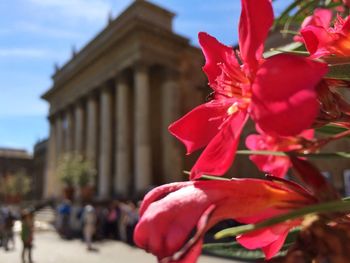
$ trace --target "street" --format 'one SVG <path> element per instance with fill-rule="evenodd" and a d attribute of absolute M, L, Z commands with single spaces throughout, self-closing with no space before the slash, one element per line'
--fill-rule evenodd
<path fill-rule="evenodd" d="M 156 263 L 156 258 L 152 255 L 147 253 L 142 250 L 129 246 L 121 242 L 113 241 L 109 241 L 94 243 L 98 251 L 92 252 L 87 251 L 84 243 L 77 239 L 68 241 L 66 240 L 62 240 L 54 231 L 43 231 L 35 233 L 34 247 L 33 252 L 33 259 L 34 263 L 118 263 Z M 21 242 L 17 234 L 15 250 L 7 251 L 7 252 L 0 248 L 0 263 L 21 263 L 20 255 L 22 247 Z M 233 263 L 233 261 L 229 260 L 206 256 L 201 256 L 198 262 L 201 263 Z"/>

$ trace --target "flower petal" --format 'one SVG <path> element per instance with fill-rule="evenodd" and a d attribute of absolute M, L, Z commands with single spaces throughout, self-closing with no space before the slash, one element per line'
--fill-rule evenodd
<path fill-rule="evenodd" d="M 196 262 L 196 260 L 200 254 L 203 242 L 203 237 L 207 228 L 209 219 L 212 213 L 215 209 L 215 205 L 213 204 L 207 208 L 198 221 L 195 235 L 187 242 L 183 248 L 172 257 L 171 262 L 182 263 L 191 263 Z"/>
<path fill-rule="evenodd" d="M 322 56 L 327 55 L 330 53 L 327 49 L 327 46 L 332 42 L 332 38 L 331 37 L 325 28 L 317 26 L 313 26 L 309 25 L 311 26 L 307 26 L 300 31 L 301 35 L 303 39 L 303 41 L 307 49 L 310 53 L 312 57 L 317 58 Z"/>
<path fill-rule="evenodd" d="M 300 220 L 294 220 L 290 222 L 283 223 L 259 230 L 253 231 L 249 233 L 241 235 L 237 237 L 237 241 L 243 246 L 249 249 L 254 249 L 261 248 L 265 255 L 266 259 L 272 258 L 281 248 L 288 234 L 290 229 L 300 224 Z"/>
<path fill-rule="evenodd" d="M 251 155 L 249 158 L 259 169 L 260 170 L 266 173 L 273 175 L 273 176 L 283 178 L 287 174 L 288 170 L 291 165 L 289 160 L 288 157 L 281 156 L 277 156 L 269 155 L 271 156 L 257 155 Z"/>
<path fill-rule="evenodd" d="M 312 15 L 305 18 L 301 26 L 301 30 L 302 30 L 308 26 L 313 26 L 322 28 L 327 29 L 331 26 L 330 25 L 332 19 L 332 15 L 333 15 L 331 10 L 324 8 L 317 8 Z M 298 35 L 297 34 L 294 38 L 295 41 L 305 42 L 302 36 Z"/>
<path fill-rule="evenodd" d="M 250 155 L 249 158 L 262 172 L 268 173 L 276 177 L 284 177 L 286 174 L 290 166 L 290 162 L 288 157 L 284 156 L 264 155 Z M 264 134 L 263 135 L 253 134 L 246 137 L 246 145 L 248 149 L 256 151 L 265 150 L 269 151 L 280 150 L 288 150 L 286 149 L 278 149 L 279 145 L 277 139 Z"/>
<path fill-rule="evenodd" d="M 261 171 L 271 174 L 277 177 L 284 177 L 290 165 L 288 157 L 284 157 L 268 155 L 250 155 L 249 158 Z M 268 145 L 266 141 L 267 137 L 263 135 L 253 134 L 246 137 L 246 144 L 247 148 L 254 151 L 267 150 L 273 150 L 274 145 Z M 283 159 L 279 159 L 279 157 L 282 158 Z"/>
<path fill-rule="evenodd" d="M 143 211 L 140 222 L 135 228 L 134 237 L 135 243 L 139 246 L 156 255 L 160 259 L 172 256 L 183 247 L 188 237 L 192 230 L 196 225 L 201 216 L 210 205 L 205 196 L 198 198 L 197 202 L 191 202 L 185 199 L 189 197 L 189 194 L 194 194 L 198 192 L 192 185 L 180 183 L 178 188 L 175 183 L 162 187 L 160 191 L 157 188 L 145 197 L 144 201 L 147 205 L 142 204 Z M 175 207 L 182 207 L 184 213 L 180 215 L 173 213 Z M 148 198 L 153 199 L 154 195 L 160 197 L 159 193 L 166 195 L 158 200 L 151 203 L 152 200 L 148 200 Z M 177 223 L 173 223 L 175 219 Z"/>
<path fill-rule="evenodd" d="M 191 182 L 179 182 L 175 183 L 172 183 L 163 185 L 153 189 L 152 191 L 148 192 L 144 198 L 144 199 L 140 208 L 139 211 L 140 216 L 142 216 L 145 211 L 147 210 L 148 206 L 157 201 L 163 198 L 169 194 L 169 193 L 174 192 L 191 184 Z"/>
<path fill-rule="evenodd" d="M 195 244 L 194 244 L 184 256 L 185 257 L 178 259 L 180 260 L 172 260 L 168 263 L 192 263 L 196 262 L 197 258 L 200 256 L 202 249 L 203 240 L 201 239 Z"/>
<path fill-rule="evenodd" d="M 227 181 L 216 180 L 206 181 L 192 181 L 184 183 L 174 183 L 156 188 L 146 195 L 141 208 L 141 217 L 136 227 L 134 234 L 135 243 L 140 247 L 156 255 L 159 260 L 166 259 L 171 262 L 188 262 L 198 256 L 204 232 L 217 223 L 225 219 L 244 218 L 252 218 L 256 216 L 263 218 L 285 210 L 280 207 L 289 202 L 298 202 L 309 201 L 306 197 L 286 187 L 281 187 L 281 182 L 277 183 L 259 179 L 238 179 Z M 196 234 L 189 240 L 190 235 L 196 227 Z"/>
<path fill-rule="evenodd" d="M 287 237 L 289 229 L 284 232 L 285 233 L 280 233 L 280 234 L 275 241 L 264 247 L 262 249 L 265 255 L 266 260 L 270 259 L 278 253 L 282 247 Z"/>
<path fill-rule="evenodd" d="M 310 25 L 322 27 L 326 29 L 329 28 L 332 18 L 332 11 L 328 9 L 324 8 L 317 8 L 312 15 L 305 18 L 301 26 L 301 28 L 305 28 L 305 27 Z"/>
<path fill-rule="evenodd" d="M 316 86 L 326 72 L 328 68 L 326 64 L 317 62 L 304 58 L 285 54 L 281 54 L 272 57 L 265 61 L 260 67 L 257 73 L 253 88 L 252 104 L 251 105 L 252 117 L 260 128 L 266 133 L 271 135 L 288 136 L 293 136 L 310 127 L 317 115 L 319 110 L 319 105 L 317 99 Z"/>
<path fill-rule="evenodd" d="M 222 70 L 219 64 L 224 63 L 229 56 L 231 58 L 229 63 L 235 63 L 237 67 L 239 62 L 235 59 L 235 55 L 232 47 L 227 46 L 222 44 L 215 38 L 204 32 L 200 32 L 198 36 L 201 48 L 206 60 L 205 67 L 204 65 L 203 70 L 206 74 L 208 78 L 209 83 L 212 87 L 217 85 L 216 81 L 217 77 L 221 75 Z"/>
<path fill-rule="evenodd" d="M 270 0 L 241 0 L 242 4 L 242 10 L 239 25 L 239 44 L 242 58 L 244 62 L 248 64 L 251 69 L 255 69 L 258 65 L 258 61 L 261 59 L 265 41 L 269 30 L 273 23 L 273 12 L 272 5 Z"/>
<path fill-rule="evenodd" d="M 220 102 L 214 100 L 208 103 L 204 104 L 197 107 L 178 120 L 173 123 L 169 126 L 169 131 L 185 145 L 187 150 L 187 155 L 207 145 L 214 136 L 219 132 L 219 128 L 222 124 L 224 120 L 227 115 L 227 110 L 233 104 L 224 101 Z"/>
<path fill-rule="evenodd" d="M 199 178 L 204 174 L 216 175 L 220 176 L 224 174 L 229 168 L 234 160 L 236 151 L 239 141 L 240 135 L 245 124 L 248 118 L 248 113 L 240 111 L 230 117 L 230 119 L 222 126 L 220 131 L 217 134 L 211 141 L 205 149 L 191 170 L 190 180 L 193 180 Z"/>

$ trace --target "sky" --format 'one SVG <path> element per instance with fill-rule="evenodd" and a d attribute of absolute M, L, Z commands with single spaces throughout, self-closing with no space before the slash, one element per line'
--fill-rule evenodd
<path fill-rule="evenodd" d="M 0 5 L 0 147 L 22 148 L 32 152 L 34 143 L 48 136 L 48 125 L 46 117 L 48 112 L 48 104 L 39 97 L 52 85 L 51 76 L 54 71 L 54 64 L 62 66 L 70 59 L 73 47 L 78 51 L 106 26 L 109 15 L 114 18 L 130 4 L 133 0 L 1 0 Z M 198 45 L 197 36 L 198 31 L 205 31 L 215 36 L 222 42 L 228 44 L 237 43 L 237 28 L 240 10 L 240 0 L 153 0 L 152 2 L 160 5 L 178 14 L 174 21 L 174 32 L 189 38 L 194 45 Z M 275 12 L 279 13 L 285 4 L 290 1 L 280 0 L 275 3 Z"/>

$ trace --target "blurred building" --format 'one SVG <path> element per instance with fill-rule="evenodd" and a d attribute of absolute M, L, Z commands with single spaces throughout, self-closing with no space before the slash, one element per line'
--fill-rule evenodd
<path fill-rule="evenodd" d="M 44 190 L 44 178 L 46 165 L 47 155 L 47 148 L 48 140 L 46 139 L 47 140 L 42 140 L 37 142 L 34 146 L 33 155 L 33 162 L 32 167 L 33 165 L 32 186 L 32 196 L 35 200 L 39 200 L 43 198 Z"/>
<path fill-rule="evenodd" d="M 14 174 L 20 171 L 24 171 L 25 173 L 30 174 L 32 169 L 32 157 L 27 151 L 23 149 L 5 148 L 0 148 L 0 177 L 3 177 L 12 174 Z"/>
<path fill-rule="evenodd" d="M 26 150 L 22 149 L 4 148 L 0 148 L 0 195 L 2 199 L 5 196 L 16 194 L 22 195 L 21 190 L 21 183 L 23 177 L 31 178 L 33 171 L 33 158 Z M 30 195 L 30 188 L 25 192 L 26 196 Z M 30 187 L 30 185 L 27 186 Z"/>
<path fill-rule="evenodd" d="M 52 87 L 41 97 L 50 103 L 49 119 L 50 123 L 50 135 L 48 143 L 48 156 L 45 177 L 45 196 L 59 196 L 62 186 L 55 172 L 57 163 L 64 153 L 77 152 L 93 163 L 98 172 L 96 183 L 97 197 L 107 198 L 113 195 L 130 195 L 147 189 L 152 186 L 183 179 L 183 169 L 189 169 L 191 160 L 185 158 L 184 148 L 168 133 L 167 126 L 176 119 L 203 101 L 207 92 L 206 79 L 200 68 L 204 62 L 202 54 L 198 48 L 191 46 L 188 39 L 173 32 L 173 13 L 146 1 L 136 0 L 120 16 L 109 22 L 106 28 L 81 50 L 73 53 L 71 60 L 54 73 Z"/>
<path fill-rule="evenodd" d="M 192 165 L 198 154 L 189 157 L 185 155 L 184 147 L 168 133 L 167 126 L 175 120 L 203 102 L 206 96 L 210 91 L 206 85 L 207 81 L 201 69 L 204 63 L 203 55 L 199 49 L 190 45 L 189 39 L 174 33 L 172 26 L 174 13 L 146 1 L 136 0 L 117 18 L 109 21 L 107 27 L 78 52 L 73 51 L 72 58 L 54 73 L 52 87 L 42 96 L 50 105 L 49 118 L 50 124 L 50 135 L 47 145 L 47 156 L 44 182 L 38 180 L 39 184 L 43 184 L 45 197 L 60 196 L 62 185 L 55 171 L 58 162 L 65 153 L 79 153 L 92 162 L 97 171 L 96 192 L 98 198 L 108 198 L 112 196 L 130 196 L 148 189 L 152 186 L 187 179 L 182 170 L 190 170 Z M 350 178 L 350 165 L 347 159 L 341 160 L 316 160 L 321 170 L 327 174 L 339 190 L 343 191 L 343 173 L 347 171 Z M 252 177 L 261 176 L 255 165 L 244 155 L 238 155 L 228 174 L 237 177 Z M 266 43 L 267 48 L 279 46 L 289 42 L 290 38 L 282 39 L 279 31 L 273 31 Z M 328 147 L 329 150 L 338 151 L 344 148 L 348 149 L 348 144 L 341 141 Z M 250 122 L 242 133 L 242 139 L 254 132 L 254 123 Z M 245 148 L 245 142 L 241 139 L 239 149 Z M 39 144 L 36 153 L 43 157 Z M 42 159 L 38 158 L 38 165 L 42 166 Z M 350 190 L 350 179 L 348 183 Z"/>

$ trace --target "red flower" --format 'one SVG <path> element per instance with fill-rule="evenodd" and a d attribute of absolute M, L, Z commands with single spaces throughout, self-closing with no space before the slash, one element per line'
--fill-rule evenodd
<path fill-rule="evenodd" d="M 305 18 L 301 26 L 301 30 L 308 26 L 314 26 L 324 28 L 329 28 L 332 18 L 332 11 L 328 9 L 321 8 L 317 8 L 312 15 Z M 299 35 L 294 37 L 295 42 L 296 41 L 303 42 L 303 38 Z"/>
<path fill-rule="evenodd" d="M 339 16 L 338 17 L 333 28 L 329 28 L 320 26 L 314 26 L 310 25 L 301 30 L 301 34 L 304 40 L 306 47 L 312 56 L 315 58 L 334 55 L 340 57 L 350 57 L 350 16 L 344 19 Z"/>
<path fill-rule="evenodd" d="M 246 144 L 248 149 L 258 151 L 262 150 L 271 151 L 281 151 L 285 152 L 302 150 L 302 146 L 301 139 L 303 138 L 308 139 L 312 139 L 314 134 L 314 130 L 305 130 L 298 136 L 293 137 L 291 136 L 287 137 L 273 136 L 268 135 L 263 133 L 250 135 L 246 139 Z M 250 160 L 254 162 L 259 169 L 264 172 L 272 175 L 278 177 L 284 177 L 291 166 L 290 160 L 288 156 L 264 155 L 250 155 Z"/>
<path fill-rule="evenodd" d="M 207 230 L 220 221 L 226 219 L 235 219 L 247 223 L 257 222 L 273 216 L 285 213 L 291 209 L 315 203 L 316 199 L 305 190 L 299 186 L 283 180 L 274 182 L 256 179 L 238 179 L 227 181 L 195 181 L 176 183 L 160 186 L 147 194 L 140 208 L 140 220 L 136 227 L 134 234 L 135 244 L 158 257 L 159 262 L 177 262 L 186 263 L 195 262 L 200 253 L 204 234 Z M 262 239 L 257 240 L 250 235 L 243 235 L 239 238 L 239 242 L 248 247 L 253 245 L 257 247 L 263 247 L 267 257 L 271 257 L 277 253 L 284 241 L 286 234 L 298 221 L 294 221 L 265 229 L 253 234 Z M 190 235 L 195 228 L 196 232 L 189 240 Z M 272 232 L 276 236 L 269 240 Z"/>
<path fill-rule="evenodd" d="M 187 155 L 201 148 L 206 147 L 191 171 L 191 179 L 199 178 L 203 174 L 222 175 L 227 171 L 234 159 L 241 132 L 250 114 L 256 123 L 263 131 L 272 135 L 287 136 L 293 136 L 310 127 L 318 113 L 319 106 L 316 95 L 315 87 L 327 70 L 327 64 L 315 62 L 305 58 L 284 54 L 274 56 L 266 60 L 262 59 L 263 45 L 273 21 L 273 13 L 270 0 L 242 0 L 242 10 L 239 27 L 240 43 L 240 54 L 236 53 L 233 49 L 220 43 L 213 37 L 205 33 L 199 33 L 199 41 L 206 59 L 206 63 L 203 69 L 207 76 L 211 87 L 214 91 L 214 100 L 199 106 L 171 125 L 168 130 L 186 145 Z"/>
<path fill-rule="evenodd" d="M 292 220 L 279 224 L 275 225 L 275 226 L 254 231 L 237 237 L 237 240 L 240 244 L 248 249 L 254 249 L 261 248 L 265 255 L 266 259 L 269 259 L 276 255 L 282 247 L 287 236 L 290 230 L 295 227 L 300 225 L 302 221 L 300 220 Z"/>

